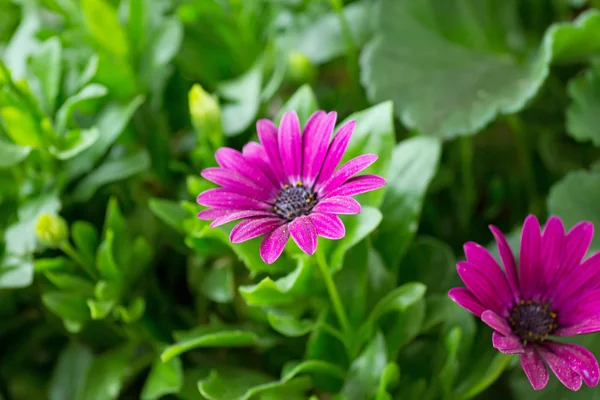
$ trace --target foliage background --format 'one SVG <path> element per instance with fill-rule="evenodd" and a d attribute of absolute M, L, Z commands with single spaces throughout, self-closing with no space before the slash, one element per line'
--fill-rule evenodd
<path fill-rule="evenodd" d="M 543 219 L 554 212 L 570 226 L 581 219 L 600 224 L 599 116 L 600 104 L 600 2 L 593 0 L 358 0 L 5 0 L 0 0 L 0 227 L 0 399 L 221 399 L 471 399 L 600 399 L 599 388 L 570 393 L 553 378 L 545 391 L 534 393 L 515 359 L 492 349 L 490 330 L 446 298 L 447 289 L 459 284 L 454 268 L 464 242 L 471 240 L 492 247 L 488 223 L 510 233 L 516 249 L 521 221 L 531 211 Z M 279 262 L 266 266 L 259 258 L 257 241 L 231 246 L 225 229 L 211 229 L 196 217 L 195 196 L 210 185 L 198 177 L 202 168 L 214 165 L 213 151 L 224 144 L 237 148 L 255 137 L 254 122 L 263 116 L 277 120 L 285 109 L 296 109 L 304 120 L 315 109 L 337 110 L 340 121 L 351 117 L 359 122 L 346 157 L 372 152 L 380 156 L 372 171 L 388 178 L 386 189 L 361 197 L 364 213 L 346 218 L 348 236 L 337 242 L 319 241 L 322 259 L 333 273 L 353 329 L 340 330 L 313 257 L 306 258 L 291 244 Z M 49 247 L 36 238 L 36 221 L 43 212 L 62 216 L 69 225 L 70 239 Z M 600 340 L 596 334 L 579 339 L 600 357 Z M 591 249 L 600 250 L 598 234 Z"/>

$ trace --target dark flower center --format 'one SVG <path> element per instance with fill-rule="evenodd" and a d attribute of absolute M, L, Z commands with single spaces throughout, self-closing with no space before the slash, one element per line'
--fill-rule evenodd
<path fill-rule="evenodd" d="M 540 342 L 545 340 L 548 336 L 556 327 L 555 321 L 556 319 L 556 314 L 550 310 L 549 304 L 541 304 L 531 301 L 522 301 L 513 309 L 509 319 L 511 325 L 514 333 L 524 341 L 529 342 Z"/>
<path fill-rule="evenodd" d="M 276 214 L 289 221 L 294 219 L 303 215 L 308 215 L 317 202 L 313 191 L 303 186 L 302 182 L 298 182 L 297 184 L 292 186 L 286 185 L 284 187 L 279 193 L 274 204 L 273 210 Z"/>

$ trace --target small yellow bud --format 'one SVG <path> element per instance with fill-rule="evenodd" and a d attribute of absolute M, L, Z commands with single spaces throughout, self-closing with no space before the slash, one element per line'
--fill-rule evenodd
<path fill-rule="evenodd" d="M 222 140 L 222 136 L 221 113 L 219 104 L 216 97 L 210 95 L 198 84 L 194 84 L 191 89 L 188 95 L 189 105 L 192 123 L 197 133 L 200 140 L 204 140 L 208 139 L 214 147 L 220 147 Z"/>
<path fill-rule="evenodd" d="M 65 220 L 61 216 L 46 213 L 42 213 L 38 218 L 35 229 L 36 235 L 39 241 L 51 248 L 57 248 L 68 239 L 69 233 L 69 229 Z"/>
<path fill-rule="evenodd" d="M 294 51 L 289 54 L 288 59 L 288 76 L 291 81 L 297 83 L 303 83 L 308 82 L 312 80 L 316 74 L 316 68 L 308 57 L 302 53 Z"/>

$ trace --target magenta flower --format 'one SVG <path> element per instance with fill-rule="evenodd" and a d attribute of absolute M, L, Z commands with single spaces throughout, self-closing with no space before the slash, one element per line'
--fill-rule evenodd
<path fill-rule="evenodd" d="M 575 225 L 565 236 L 563 222 L 557 217 L 550 217 L 542 233 L 537 218 L 531 215 L 525 220 L 522 233 L 518 266 L 503 234 L 494 225 L 490 228 L 496 240 L 504 268 L 480 245 L 471 242 L 464 245 L 467 261 L 457 263 L 458 273 L 467 288 L 454 288 L 449 291 L 450 298 L 475 315 L 495 330 L 492 337 L 494 347 L 505 354 L 519 354 L 522 367 L 534 389 L 538 390 L 545 387 L 549 378 L 546 363 L 562 383 L 571 390 L 578 390 L 584 381 L 590 387 L 598 384 L 600 374 L 597 360 L 591 352 L 581 346 L 553 341 L 549 337 L 569 336 L 600 331 L 600 252 L 582 262 L 593 236 L 593 225 L 587 221 Z"/>
<path fill-rule="evenodd" d="M 358 156 L 336 169 L 345 152 L 356 123 L 351 121 L 343 125 L 330 143 L 330 139 L 334 129 L 337 113 L 320 111 L 313 114 L 306 124 L 302 134 L 298 116 L 293 110 L 284 115 L 278 128 L 270 121 L 265 119 L 257 121 L 257 128 L 260 144 L 252 142 L 245 145 L 242 153 L 229 148 L 221 148 L 214 154 L 220 167 L 204 169 L 202 177 L 222 187 L 203 192 L 197 198 L 198 203 L 211 208 L 199 212 L 198 219 L 213 220 L 211 227 L 242 219 L 232 230 L 230 236 L 231 242 L 238 243 L 263 235 L 260 250 L 261 257 L 267 263 L 273 263 L 281 255 L 290 235 L 304 252 L 311 255 L 316 251 L 318 235 L 330 239 L 339 239 L 345 236 L 345 228 L 338 214 L 358 214 L 362 206 L 350 196 L 377 189 L 385 185 L 385 179 L 375 175 L 352 177 L 376 161 L 377 156 L 372 154 Z"/>

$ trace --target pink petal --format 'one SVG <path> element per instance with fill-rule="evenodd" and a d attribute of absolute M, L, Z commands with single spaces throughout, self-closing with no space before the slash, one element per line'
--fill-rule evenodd
<path fill-rule="evenodd" d="M 268 204 L 242 195 L 223 188 L 216 188 L 214 189 L 210 189 L 198 195 L 197 199 L 197 203 L 204 206 L 213 207 L 225 208 L 238 210 L 245 209 L 267 209 L 271 207 Z"/>
<path fill-rule="evenodd" d="M 279 151 L 278 136 L 278 129 L 270 120 L 262 119 L 257 122 L 257 131 L 259 139 L 269 160 L 270 168 L 277 180 L 280 186 L 289 182 L 285 173 Z"/>
<path fill-rule="evenodd" d="M 243 146 L 243 153 L 244 158 L 248 160 L 248 162 L 254 164 L 267 176 L 274 186 L 275 188 L 279 188 L 281 184 L 279 180 L 276 176 L 271 167 L 270 162 L 263 147 L 259 144 L 255 142 L 250 142 Z"/>
<path fill-rule="evenodd" d="M 251 180 L 253 184 L 272 194 L 276 194 L 276 189 L 270 178 L 255 164 L 251 162 L 238 151 L 230 148 L 225 147 L 217 150 L 215 157 L 220 166 L 223 168 L 232 170 L 245 177 Z"/>
<path fill-rule="evenodd" d="M 303 250 L 306 254 L 311 255 L 316 251 L 317 245 L 317 232 L 309 217 L 303 216 L 293 220 L 289 225 L 290 234 L 301 250 Z"/>
<path fill-rule="evenodd" d="M 318 111 L 311 116 L 305 127 L 303 137 L 303 168 L 302 177 L 305 186 L 312 187 L 318 176 L 324 161 L 331 136 L 334 129 L 337 116 L 337 113 L 333 112 L 327 114 L 323 111 Z"/>
<path fill-rule="evenodd" d="M 543 231 L 541 245 L 541 268 L 545 271 L 538 276 L 541 291 L 544 293 L 550 285 L 552 280 L 559 268 L 564 246 L 565 236 L 564 227 L 562 221 L 557 217 L 553 216 L 548 219 Z M 548 300 L 546 297 L 544 300 Z"/>
<path fill-rule="evenodd" d="M 269 190 L 266 190 L 257 186 L 250 180 L 244 176 L 232 170 L 221 168 L 206 168 L 201 173 L 202 177 L 230 191 L 238 193 L 258 200 L 267 201 L 272 200 L 273 197 Z"/>
<path fill-rule="evenodd" d="M 318 204 L 313 208 L 312 212 L 318 212 L 328 214 L 355 214 L 360 213 L 361 207 L 359 203 L 354 199 L 350 197 L 331 197 L 323 200 L 319 200 Z"/>
<path fill-rule="evenodd" d="M 576 335 L 589 333 L 596 332 L 600 331 L 600 316 L 598 316 L 572 325 L 562 326 L 552 333 L 553 335 L 560 336 L 572 336 Z"/>
<path fill-rule="evenodd" d="M 600 289 L 595 289 L 593 290 L 575 294 L 572 298 L 560 305 L 558 310 L 559 326 L 572 325 L 597 316 L 600 316 Z"/>
<path fill-rule="evenodd" d="M 534 215 L 529 215 L 524 222 L 521 241 L 519 261 L 520 283 L 520 288 L 523 299 L 528 300 L 533 298 L 537 293 L 537 283 L 542 275 L 539 270 L 541 263 L 540 257 L 541 247 L 541 234 L 539 222 Z"/>
<path fill-rule="evenodd" d="M 318 190 L 326 181 L 330 179 L 333 173 L 337 167 L 345 152 L 356 125 L 356 121 L 349 121 L 340 128 L 329 146 L 325 160 L 315 186 L 315 190 Z"/>
<path fill-rule="evenodd" d="M 548 341 L 545 344 L 556 356 L 564 360 L 571 369 L 581 376 L 586 385 L 593 387 L 599 383 L 600 373 L 598 362 L 592 353 L 588 350 L 578 345 Z"/>
<path fill-rule="evenodd" d="M 582 380 L 581 376 L 571 369 L 564 359 L 561 358 L 552 352 L 548 350 L 543 346 L 539 346 L 537 349 L 542 357 L 546 360 L 551 369 L 560 381 L 569 389 L 575 391 L 579 390 L 582 385 Z"/>
<path fill-rule="evenodd" d="M 525 353 L 521 355 L 520 359 L 521 365 L 532 386 L 536 390 L 540 390 L 544 388 L 548 382 L 549 376 L 547 368 L 542 359 L 536 354 L 531 346 L 528 346 Z"/>
<path fill-rule="evenodd" d="M 575 272 L 570 277 L 568 284 L 564 285 L 559 293 L 549 293 L 554 297 L 553 304 L 556 308 L 568 307 L 570 302 L 579 298 L 578 294 L 582 293 L 590 289 L 600 287 L 600 253 L 596 253 L 586 260 L 581 266 L 577 267 Z"/>
<path fill-rule="evenodd" d="M 302 164 L 302 139 L 301 135 L 300 124 L 296 111 L 289 111 L 284 114 L 278 130 L 278 139 L 279 151 L 284 170 L 291 183 L 295 183 L 300 181 Z"/>
<path fill-rule="evenodd" d="M 493 346 L 501 352 L 505 354 L 522 354 L 525 352 L 525 348 L 520 338 L 513 334 L 505 336 L 495 331 L 492 336 L 492 340 Z"/>
<path fill-rule="evenodd" d="M 358 156 L 352 159 L 340 167 L 324 185 L 319 189 L 319 193 L 323 196 L 327 196 L 331 192 L 338 188 L 350 178 L 372 164 L 377 160 L 378 156 L 374 154 L 363 154 L 365 155 Z"/>
<path fill-rule="evenodd" d="M 274 263 L 280 256 L 284 249 L 289 237 L 289 233 L 288 224 L 284 224 L 271 232 L 266 234 L 263 239 L 260 246 L 260 253 L 261 257 L 265 263 L 270 264 Z"/>
<path fill-rule="evenodd" d="M 274 230 L 285 223 L 282 219 L 274 217 L 269 217 L 265 218 L 260 217 L 256 218 L 247 219 L 241 222 L 233 228 L 230 234 L 230 241 L 233 243 L 240 243 L 254 238 L 270 232 Z"/>
<path fill-rule="evenodd" d="M 217 218 L 210 224 L 210 227 L 214 228 L 230 222 L 245 218 L 258 217 L 267 217 L 274 216 L 273 212 L 268 211 L 258 210 L 228 210 L 228 213 Z"/>
<path fill-rule="evenodd" d="M 345 235 L 345 227 L 342 221 L 337 215 L 317 213 L 312 212 L 309 217 L 316 229 L 317 234 L 325 238 L 334 240 L 343 238 Z"/>
<path fill-rule="evenodd" d="M 491 309 L 501 316 L 508 317 L 508 311 L 500 299 L 496 292 L 495 282 L 492 282 L 487 275 L 476 266 L 467 262 L 459 262 L 457 265 L 457 269 L 460 277 L 467 287 L 473 294 L 487 309 Z"/>
<path fill-rule="evenodd" d="M 452 300 L 468 311 L 479 317 L 481 316 L 486 309 L 481 303 L 468 289 L 464 288 L 453 288 L 449 290 L 448 295 Z"/>
<path fill-rule="evenodd" d="M 508 284 L 506 276 L 500 267 L 497 262 L 485 248 L 473 242 L 467 242 L 463 247 L 466 257 L 468 262 L 477 266 L 495 283 L 497 292 L 506 308 L 512 308 L 515 303 L 512 296 L 512 292 Z"/>
<path fill-rule="evenodd" d="M 509 336 L 514 335 L 510 326 L 507 322 L 506 319 L 501 317 L 491 310 L 487 310 L 482 313 L 481 317 L 482 321 L 492 328 L 500 333 L 505 336 Z"/>
<path fill-rule="evenodd" d="M 503 263 L 509 285 L 512 291 L 514 300 L 518 302 L 520 297 L 519 288 L 519 282 L 515 259 L 511 249 L 505 237 L 499 229 L 492 225 L 488 226 L 497 242 L 497 247 Z"/>
<path fill-rule="evenodd" d="M 213 220 L 227 215 L 230 213 L 235 212 L 234 210 L 223 208 L 211 208 L 200 211 L 197 215 L 197 218 L 203 220 Z"/>
<path fill-rule="evenodd" d="M 385 186 L 386 182 L 384 178 L 376 175 L 361 175 L 363 176 L 353 177 L 337 189 L 328 194 L 328 197 L 341 196 L 352 196 L 378 189 Z"/>

